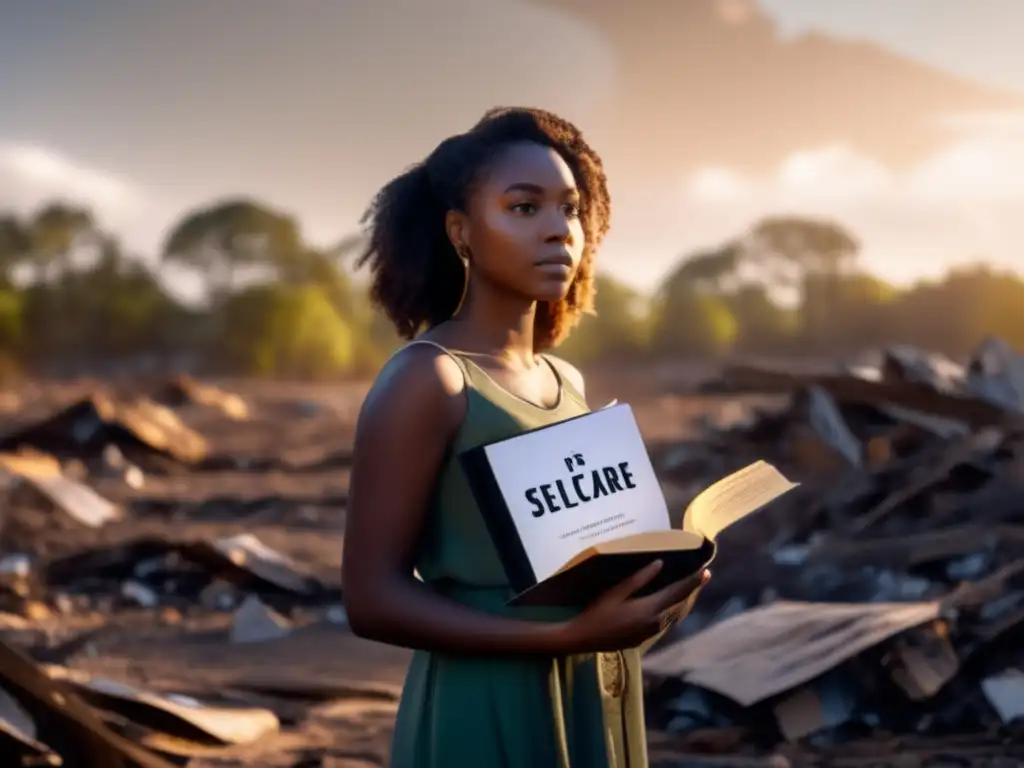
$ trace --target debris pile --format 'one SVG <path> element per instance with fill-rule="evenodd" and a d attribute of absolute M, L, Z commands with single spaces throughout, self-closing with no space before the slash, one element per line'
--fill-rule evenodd
<path fill-rule="evenodd" d="M 121 453 L 133 460 L 144 461 L 165 458 L 190 466 L 206 458 L 207 444 L 202 436 L 184 424 L 173 410 L 146 398 L 123 399 L 97 392 L 64 408 L 41 421 L 20 426 L 0 437 L 0 451 L 11 452 L 27 448 L 51 454 L 62 460 L 96 461 L 107 446 L 116 446 Z"/>
<path fill-rule="evenodd" d="M 189 376 L 182 374 L 174 377 L 159 389 L 155 399 L 169 406 L 176 407 L 195 405 L 216 409 L 233 420 L 246 420 L 250 414 L 247 403 L 237 394 L 225 391 L 212 385 L 200 382 Z"/>
<path fill-rule="evenodd" d="M 251 743 L 281 727 L 274 711 L 238 701 L 201 700 L 181 695 L 160 695 L 105 678 L 85 676 L 61 667 L 45 668 L 8 644 L 0 643 L 0 753 L 5 756 L 5 765 L 66 765 L 104 767 L 170 768 L 181 763 L 177 758 L 213 752 L 219 747 Z"/>
<path fill-rule="evenodd" d="M 340 590 L 328 586 L 302 571 L 301 567 L 282 554 L 267 547 L 249 533 L 213 539 L 213 541 L 144 537 L 104 548 L 91 548 L 80 553 L 50 560 L 41 570 L 40 578 L 57 601 L 63 596 L 77 603 L 100 604 L 108 611 L 127 604 L 150 609 L 161 607 L 186 611 L 194 609 L 233 611 L 251 594 L 286 609 L 301 605 L 318 605 L 341 601 Z"/>
<path fill-rule="evenodd" d="M 993 339 L 963 365 L 901 346 L 886 350 L 876 363 L 803 374 L 748 365 L 729 366 L 705 391 L 723 394 L 720 412 L 702 420 L 700 439 L 650 447 L 672 508 L 679 509 L 710 483 L 759 458 L 771 461 L 801 486 L 721 535 L 714 573 L 690 617 L 645 657 L 653 766 L 912 767 L 1022 765 L 1024 754 L 1024 360 Z M 271 420 L 268 402 L 240 398 L 183 377 L 137 394 L 94 393 L 35 421 L 10 419 L 0 439 L 0 755 L 18 755 L 21 764 L 95 767 L 315 766 L 382 763 L 379 749 L 367 745 L 391 728 L 397 691 L 379 683 L 382 668 L 399 678 L 408 656 L 368 659 L 397 649 L 350 645 L 337 565 L 340 519 L 351 456 L 338 441 L 341 408 L 280 408 Z M 261 745 L 279 738 L 288 745 L 272 761 L 262 761 Z"/>
<path fill-rule="evenodd" d="M 312 494 L 283 505 L 280 495 L 251 499 L 223 497 L 186 502 L 149 493 L 142 469 L 160 475 L 202 472 L 209 453 L 206 439 L 182 420 L 189 405 L 211 408 L 230 423 L 248 418 L 248 409 L 239 397 L 178 377 L 157 393 L 164 402 L 98 391 L 34 422 L 14 423 L 0 438 L 0 751 L 3 765 L 164 768 L 206 756 L 212 758 L 257 742 L 306 717 L 309 707 L 295 704 L 296 696 L 318 703 L 344 693 L 291 691 L 290 701 L 243 688 L 227 692 L 181 675 L 176 684 L 153 687 L 86 672 L 65 663 L 77 656 L 102 659 L 94 641 L 134 615 L 153 617 L 148 624 L 192 638 L 196 626 L 215 627 L 212 643 L 198 657 L 216 655 L 218 648 L 239 649 L 285 642 L 312 626 L 327 627 L 330 646 L 347 623 L 339 585 L 325 582 L 245 528 L 257 511 L 305 510 L 303 519 L 314 522 L 316 509 L 345 500 Z M 97 492 L 97 484 L 114 479 L 125 492 L 117 504 Z M 219 533 L 194 533 L 186 523 L 213 520 Z M 290 651 L 282 646 L 280 663 L 287 664 Z"/>
<path fill-rule="evenodd" d="M 706 439 L 657 451 L 665 483 L 683 498 L 753 458 L 769 459 L 803 485 L 768 508 L 723 534 L 712 578 L 693 615 L 645 658 L 650 710 L 658 726 L 679 735 L 679 744 L 692 753 L 774 752 L 772 765 L 888 766 L 887 755 L 896 749 L 907 766 L 1021 765 L 1024 753 L 1024 361 L 998 341 L 990 341 L 964 366 L 902 348 L 887 350 L 879 367 L 808 376 L 746 366 L 726 369 L 716 391 L 775 392 L 787 396 L 778 407 L 728 416 L 726 428 L 705 423 Z"/>

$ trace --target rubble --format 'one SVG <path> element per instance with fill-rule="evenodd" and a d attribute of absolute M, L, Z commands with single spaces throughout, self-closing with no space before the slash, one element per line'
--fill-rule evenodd
<path fill-rule="evenodd" d="M 188 405 L 196 405 L 216 409 L 233 420 L 244 420 L 249 418 L 250 410 L 245 400 L 235 393 L 227 392 L 217 387 L 197 381 L 192 377 L 182 373 L 173 377 L 162 386 L 156 394 L 155 399 L 172 407 L 180 407 Z"/>
<path fill-rule="evenodd" d="M 39 565 L 39 577 L 51 593 L 86 598 L 92 602 L 103 601 L 110 610 L 120 603 L 150 608 L 164 605 L 189 611 L 197 606 L 214 611 L 234 611 L 250 595 L 257 595 L 269 604 L 291 608 L 304 605 L 328 605 L 341 599 L 340 591 L 303 572 L 300 567 L 281 554 L 267 547 L 250 533 L 211 540 L 200 540 L 142 537 L 105 548 L 90 547 L 83 551 L 53 558 Z"/>
<path fill-rule="evenodd" d="M 681 510 L 700 488 L 757 458 L 769 460 L 802 485 L 725 533 L 694 613 L 645 657 L 652 766 L 747 766 L 754 768 L 992 767 L 1024 763 L 1024 360 L 996 339 L 963 363 L 897 346 L 872 359 L 803 374 L 787 368 L 730 365 L 707 387 L 722 407 L 701 417 L 695 439 L 649 446 L 672 507 Z M 327 541 L 331 573 L 310 567 L 310 552 L 340 530 L 347 487 L 314 478 L 345 476 L 352 458 L 330 420 L 351 408 L 306 405 L 309 394 L 269 406 L 180 377 L 147 393 L 92 394 L 37 420 L 11 418 L 0 442 L 0 754 L 18 754 L 25 765 L 110 766 L 282 766 L 380 763 L 386 758 L 365 744 L 390 729 L 407 654 L 400 649 L 361 644 L 347 629 L 335 539 Z M 285 446 L 273 419 L 287 419 L 298 437 Z"/>
<path fill-rule="evenodd" d="M 704 440 L 655 450 L 664 483 L 680 498 L 754 457 L 771 460 L 803 485 L 723 536 L 711 579 L 691 616 L 644 658 L 650 711 L 657 725 L 677 734 L 695 760 L 741 746 L 750 755 L 772 755 L 790 765 L 884 765 L 884 744 L 910 736 L 937 740 L 906 764 L 921 766 L 1021 764 L 1024 740 L 1024 533 L 1024 361 L 999 342 L 989 340 L 965 366 L 902 347 L 884 351 L 881 366 L 805 375 L 750 366 L 729 366 L 707 392 L 777 392 L 786 398 L 781 407 L 730 417 L 724 429 L 706 422 Z"/>
<path fill-rule="evenodd" d="M 330 631 L 313 658 L 325 659 L 348 634 L 340 586 L 326 582 L 250 530 L 255 520 L 312 530 L 335 524 L 324 519 L 326 509 L 343 506 L 346 496 L 315 491 L 290 499 L 279 494 L 200 496 L 165 495 L 170 486 L 160 480 L 198 472 L 303 473 L 303 479 L 348 463 L 346 453 L 296 445 L 309 466 L 267 456 L 211 456 L 206 438 L 182 420 L 217 425 L 191 407 L 219 413 L 226 424 L 249 419 L 249 405 L 239 397 L 180 376 L 146 399 L 125 388 L 117 392 L 101 387 L 39 417 L 55 400 L 40 397 L 35 417 L 10 418 L 0 439 L 0 750 L 4 765 L 59 765 L 89 768 L 158 768 L 212 760 L 218 765 L 247 764 L 271 742 L 290 755 L 298 741 L 281 734 L 282 729 L 324 714 L 316 709 L 342 698 L 394 703 L 398 694 L 342 679 L 327 684 L 316 676 L 287 674 L 288 663 L 306 665 L 310 655 L 280 645 L 294 639 L 302 644 L 314 624 Z M 181 634 L 170 648 L 204 636 L 199 627 L 215 627 L 208 646 L 198 646 L 199 659 L 217 657 L 217 649 L 259 649 L 278 644 L 259 665 L 280 674 L 241 674 L 229 690 L 211 668 L 203 679 L 191 679 L 188 662 L 155 686 L 149 683 L 154 664 L 111 675 L 84 672 L 89 665 L 104 667 L 111 639 L 123 636 L 117 628 L 141 621 L 144 633 Z M 304 745 L 291 763 L 313 765 L 339 752 L 315 741 Z"/>
<path fill-rule="evenodd" d="M 206 457 L 207 447 L 205 439 L 182 422 L 173 410 L 146 398 L 123 399 L 97 392 L 88 397 L 73 403 L 40 421 L 20 426 L 0 436 L 0 451 L 15 451 L 27 447 L 53 455 L 59 458 L 98 459 L 107 445 L 116 445 L 121 453 L 144 462 L 155 457 L 166 457 L 187 465 L 198 463 Z"/>
<path fill-rule="evenodd" d="M 23 453 L 17 454 L 0 454 L 0 473 L 4 481 L 4 499 L 6 508 L 50 508 L 51 513 L 58 512 L 69 517 L 79 524 L 92 528 L 96 528 L 120 518 L 121 510 L 83 483 L 66 476 L 57 460 L 46 454 Z M 6 523 L 11 518 L 8 513 Z"/>
<path fill-rule="evenodd" d="M 288 620 L 278 614 L 260 601 L 258 597 L 250 595 L 243 602 L 235 614 L 231 629 L 231 641 L 235 643 L 260 642 L 277 639 L 288 635 L 291 630 Z"/>
<path fill-rule="evenodd" d="M 196 698 L 178 693 L 159 694 L 134 688 L 123 683 L 103 678 L 69 674 L 67 678 L 82 698 L 98 709 L 120 715 L 133 723 L 149 730 L 172 735 L 197 745 L 215 746 L 247 744 L 279 729 L 280 722 L 276 714 L 265 708 L 248 706 L 238 702 L 200 700 Z M 149 738 L 152 745 L 157 739 Z M 181 752 L 180 744 L 175 752 Z"/>

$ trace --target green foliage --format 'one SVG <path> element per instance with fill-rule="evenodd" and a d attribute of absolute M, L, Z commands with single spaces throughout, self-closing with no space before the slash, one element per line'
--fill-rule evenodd
<path fill-rule="evenodd" d="M 146 261 L 125 253 L 84 208 L 56 202 L 25 218 L 0 213 L 0 380 L 26 369 L 91 370 L 93 365 L 186 354 L 208 368 L 235 375 L 315 379 L 371 375 L 402 341 L 348 269 L 349 257 L 365 244 L 361 235 L 351 235 L 324 249 L 308 244 L 294 218 L 249 199 L 221 201 L 189 213 L 171 231 L 160 260 L 191 269 L 206 282 L 209 303 L 188 308 L 176 300 Z M 604 274 L 597 278 L 596 315 L 586 316 L 558 352 L 577 364 L 630 361 L 648 357 L 715 357 L 732 353 L 826 354 L 901 342 L 958 356 L 968 352 L 989 335 L 1001 336 L 1016 348 L 1024 348 L 1024 279 L 978 264 L 949 271 L 946 277 L 899 290 L 857 267 L 858 240 L 837 222 L 777 216 L 756 223 L 745 233 L 681 259 L 650 298 Z M 94 256 L 86 267 L 78 256 L 85 252 Z"/>
<path fill-rule="evenodd" d="M 583 317 L 578 327 L 559 347 L 559 354 L 569 361 L 578 364 L 591 363 L 602 358 L 637 358 L 645 352 L 648 340 L 647 306 L 643 296 L 624 284 L 606 275 L 598 275 L 596 282 L 595 314 Z"/>
<path fill-rule="evenodd" d="M 32 247 L 29 229 L 27 224 L 14 215 L 0 215 L 0 276 L 6 285 L 10 282 L 10 271 L 28 259 Z"/>
<path fill-rule="evenodd" d="M 35 216 L 29 227 L 30 241 L 37 258 L 41 257 L 47 261 L 64 261 L 81 238 L 95 232 L 95 222 L 90 211 L 64 203 L 53 203 L 42 208 Z"/>
<path fill-rule="evenodd" d="M 719 247 L 694 253 L 681 260 L 666 280 L 666 284 L 685 284 L 699 290 L 721 293 L 727 290 L 730 283 L 735 281 L 738 271 L 747 257 L 743 244 L 738 241 L 730 241 Z"/>
<path fill-rule="evenodd" d="M 307 252 L 297 221 L 292 217 L 248 199 L 234 199 L 190 212 L 169 234 L 162 255 L 164 259 L 198 270 L 206 276 L 211 293 L 220 298 L 234 287 L 239 273 L 243 268 L 252 267 L 280 272 L 301 269 Z"/>
<path fill-rule="evenodd" d="M 725 354 L 733 348 L 739 333 L 739 326 L 726 301 L 721 297 L 702 292 L 684 285 L 676 285 L 672 291 L 662 295 L 655 305 L 652 321 L 653 325 L 651 345 L 654 352 L 664 355 L 682 354 L 687 356 L 716 357 Z"/>
<path fill-rule="evenodd" d="M 14 356 L 19 353 L 23 338 L 23 295 L 12 289 L 0 289 L 0 355 L 7 356 Z"/>
<path fill-rule="evenodd" d="M 1024 348 L 1024 324 L 1022 318 L 1024 303 L 1024 281 L 1013 273 L 996 271 L 984 265 L 972 265 L 952 270 L 943 281 L 922 282 L 902 294 L 893 302 L 889 317 L 890 332 L 900 333 L 907 342 L 945 351 L 953 355 L 965 354 L 990 335 L 999 335 L 1018 350 Z"/>
<path fill-rule="evenodd" d="M 230 296 L 223 308 L 224 352 L 233 370 L 253 376 L 319 380 L 337 376 L 350 369 L 354 356 L 353 330 L 338 311 L 322 287 L 311 285 L 267 284 L 248 289 Z"/>
<path fill-rule="evenodd" d="M 757 351 L 764 353 L 784 351 L 786 344 L 797 335 L 800 317 L 796 311 L 781 306 L 771 298 L 766 288 L 760 285 L 744 285 L 732 293 L 721 296 L 736 322 L 736 345 L 737 349 Z"/>
<path fill-rule="evenodd" d="M 767 257 L 777 258 L 790 263 L 803 273 L 834 274 L 846 271 L 854 265 L 860 246 L 855 237 L 840 225 L 830 221 L 793 217 L 770 217 L 757 223 L 748 237 L 747 250 L 754 258 L 763 259 Z"/>

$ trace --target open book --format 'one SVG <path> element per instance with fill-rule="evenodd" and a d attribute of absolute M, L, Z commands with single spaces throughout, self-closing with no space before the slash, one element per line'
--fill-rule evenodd
<path fill-rule="evenodd" d="M 656 559 L 664 561 L 662 571 L 638 594 L 648 594 L 677 581 L 696 575 L 711 563 L 716 552 L 718 534 L 739 520 L 758 510 L 796 486 L 767 462 L 758 461 L 719 481 L 706 489 L 691 502 L 684 514 L 682 528 L 646 532 L 608 539 L 588 547 L 570 559 L 553 574 L 516 595 L 510 603 L 525 605 L 583 605 Z"/>
<path fill-rule="evenodd" d="M 714 557 L 717 534 L 795 486 L 770 465 L 760 461 L 712 485 L 689 504 L 681 529 L 672 529 L 667 504 L 629 405 L 611 404 L 603 409 L 465 451 L 458 457 L 515 594 L 510 604 L 582 606 L 655 559 L 664 561 L 664 568 L 644 592 L 649 592 L 700 571 Z"/>

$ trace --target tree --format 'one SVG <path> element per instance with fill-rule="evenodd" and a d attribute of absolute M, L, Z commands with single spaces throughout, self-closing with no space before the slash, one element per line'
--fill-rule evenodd
<path fill-rule="evenodd" d="M 759 354 L 764 354 L 787 351 L 794 340 L 799 326 L 799 319 L 796 310 L 783 307 L 773 300 L 764 286 L 751 283 L 742 286 L 732 293 L 722 298 L 736 322 L 736 346 L 744 351 Z"/>
<path fill-rule="evenodd" d="M 745 263 L 746 253 L 743 243 L 733 240 L 711 249 L 696 252 L 684 257 L 668 278 L 669 281 L 683 282 L 698 290 L 722 295 L 736 288 L 739 274 Z"/>
<path fill-rule="evenodd" d="M 292 217 L 249 199 L 242 198 L 221 202 L 188 213 L 171 231 L 166 240 L 162 255 L 163 260 L 177 263 L 200 272 L 206 281 L 210 297 L 216 303 L 223 301 L 236 286 L 240 272 L 245 268 L 256 268 L 266 277 L 301 269 L 307 252 L 297 221 Z"/>
<path fill-rule="evenodd" d="M 23 336 L 23 298 L 21 294 L 12 288 L 2 288 L 0 292 L 0 356 L 10 358 L 19 354 Z"/>
<path fill-rule="evenodd" d="M 354 344 L 352 331 L 322 288 L 311 285 L 265 284 L 252 287 L 229 297 L 223 308 L 224 346 L 222 360 L 236 370 L 248 375 L 313 379 L 325 379 L 349 372 L 353 362 Z"/>
<path fill-rule="evenodd" d="M 639 293 L 622 283 L 606 275 L 598 275 L 596 279 L 595 313 L 582 318 L 579 325 L 559 347 L 559 353 L 567 359 L 579 364 L 585 364 L 603 358 L 620 358 L 638 357 L 645 349 L 649 332 L 646 302 Z"/>
<path fill-rule="evenodd" d="M 671 285 L 671 290 L 661 292 L 656 299 L 653 313 L 651 347 L 656 353 L 672 355 L 689 355 L 703 357 L 716 357 L 730 352 L 737 338 L 738 325 L 727 304 L 721 297 L 698 291 L 683 282 Z"/>
<path fill-rule="evenodd" d="M 103 237 L 91 211 L 85 208 L 58 201 L 45 206 L 35 214 L 28 227 L 30 247 L 29 262 L 33 265 L 34 280 L 50 283 L 66 273 L 74 264 L 74 256 L 80 249 L 97 246 Z"/>
<path fill-rule="evenodd" d="M 158 278 L 138 260 L 126 256 L 116 239 L 101 234 L 98 259 L 90 267 L 67 272 L 59 281 L 31 283 L 21 291 L 25 321 L 24 356 L 29 363 L 45 368 L 57 361 L 62 370 L 86 369 L 105 363 L 164 354 L 173 347 L 187 346 L 195 340 L 184 323 L 185 311 L 164 289 Z"/>
<path fill-rule="evenodd" d="M 651 347 L 657 354 L 686 354 L 704 356 L 717 356 L 729 351 L 737 341 L 739 328 L 736 318 L 730 308 L 728 298 L 743 286 L 741 272 L 746 254 L 742 242 L 731 240 L 717 247 L 696 252 L 683 258 L 660 285 L 655 295 L 651 315 Z"/>
<path fill-rule="evenodd" d="M 100 258 L 95 267 L 82 277 L 78 284 L 78 293 L 84 294 L 83 326 L 90 328 L 89 337 L 94 353 L 102 358 L 121 358 L 146 352 L 151 353 L 165 351 L 178 340 L 189 341 L 182 322 L 183 310 L 164 290 L 156 275 L 137 260 L 128 258 L 117 241 L 108 238 L 103 245 Z"/>
<path fill-rule="evenodd" d="M 21 370 L 21 362 L 23 349 L 23 296 L 12 287 L 0 288 L 0 383 L 5 383 L 9 380 L 17 377 Z"/>
<path fill-rule="evenodd" d="M 28 226 L 17 216 L 13 214 L 0 215 L 0 280 L 6 287 L 11 284 L 12 272 L 19 266 L 29 260 L 32 244 Z"/>
<path fill-rule="evenodd" d="M 849 274 L 833 275 L 809 274 L 805 280 L 802 313 L 805 318 L 819 318 L 816 338 L 819 344 L 832 349 L 847 350 L 864 349 L 885 344 L 893 338 L 892 309 L 899 296 L 897 290 L 880 279 L 862 272 L 854 272 Z"/>
<path fill-rule="evenodd" d="M 1021 308 L 1024 304 L 1024 282 L 1019 275 L 995 270 L 983 264 L 973 264 L 953 269 L 940 281 L 922 281 L 903 293 L 892 305 L 887 337 L 957 356 L 967 355 L 989 335 L 999 336 L 1014 348 L 1024 349 L 1024 326 L 1021 322 Z"/>
<path fill-rule="evenodd" d="M 859 250 L 859 242 L 845 228 L 835 222 L 799 217 L 769 217 L 757 223 L 749 234 L 747 250 L 751 257 L 760 261 L 781 260 L 795 266 L 801 276 L 811 273 L 823 275 L 832 275 L 847 272 L 855 265 Z"/>
<path fill-rule="evenodd" d="M 800 302 L 803 336 L 820 346 L 827 337 L 830 317 L 826 307 L 837 300 L 841 276 L 850 272 L 856 266 L 859 244 L 852 234 L 839 224 L 829 221 L 798 217 L 770 217 L 757 223 L 746 238 L 746 251 L 749 262 L 765 275 L 768 283 L 778 290 L 797 293 Z M 822 304 L 808 305 L 808 286 L 811 281 L 815 282 L 818 291 L 829 298 Z"/>

